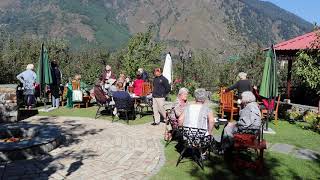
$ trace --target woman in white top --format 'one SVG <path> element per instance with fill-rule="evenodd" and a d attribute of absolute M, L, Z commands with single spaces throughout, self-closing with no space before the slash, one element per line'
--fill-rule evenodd
<path fill-rule="evenodd" d="M 211 135 L 213 127 L 214 127 L 214 117 L 212 109 L 208 107 L 205 103 L 207 99 L 207 93 L 205 89 L 201 88 L 200 89 L 196 89 L 194 93 L 195 101 L 197 101 L 193 104 L 189 104 L 185 109 L 181 116 L 179 118 L 179 126 L 189 127 L 194 128 L 202 129 L 206 129 L 207 131 L 206 135 Z"/>

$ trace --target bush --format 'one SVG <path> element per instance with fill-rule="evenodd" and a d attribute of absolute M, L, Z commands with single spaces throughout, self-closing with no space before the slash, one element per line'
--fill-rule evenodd
<path fill-rule="evenodd" d="M 185 81 L 184 85 L 180 79 L 178 79 L 174 81 L 173 86 L 173 92 L 175 93 L 179 93 L 177 92 L 181 89 L 180 88 L 184 87 L 188 89 L 189 90 L 189 94 L 193 96 L 194 91 L 201 86 L 200 85 L 198 82 L 197 82 L 193 80 L 185 80 Z"/>
<path fill-rule="evenodd" d="M 298 109 L 294 108 L 292 108 L 289 112 L 289 119 L 294 121 L 298 120 L 302 118 L 302 114 L 300 113 Z"/>
<path fill-rule="evenodd" d="M 213 93 L 211 97 L 212 101 L 217 102 L 221 101 L 220 100 L 220 96 L 219 91 L 218 93 L 217 91 Z"/>
<path fill-rule="evenodd" d="M 320 115 L 315 113 L 311 111 L 307 111 L 304 116 L 303 119 L 305 121 L 309 124 L 310 124 L 310 128 L 315 131 L 319 133 L 320 133 Z"/>

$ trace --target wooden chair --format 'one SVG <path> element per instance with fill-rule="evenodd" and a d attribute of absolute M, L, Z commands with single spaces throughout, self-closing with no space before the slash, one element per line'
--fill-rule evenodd
<path fill-rule="evenodd" d="M 263 127 L 263 122 L 259 130 L 254 133 L 238 133 L 234 134 L 234 143 L 233 150 L 235 151 L 235 155 L 233 163 L 234 167 L 235 170 L 239 170 L 241 168 L 245 168 L 243 169 L 250 168 L 255 170 L 260 174 L 261 174 L 263 170 L 264 160 L 264 150 L 267 149 L 266 143 L 267 144 L 266 140 L 262 139 Z M 255 154 L 255 158 L 251 158 L 251 160 L 241 158 L 242 154 L 241 155 L 241 151 L 245 151 L 250 152 L 250 150 L 254 150 Z"/>
<path fill-rule="evenodd" d="M 85 107 L 88 108 L 90 100 L 91 100 L 91 97 L 89 96 L 83 96 L 83 101 L 81 102 L 74 102 L 73 107 L 77 107 L 80 108 L 81 104 L 85 104 Z M 74 80 L 72 82 L 72 90 L 80 90 L 80 81 Z"/>
<path fill-rule="evenodd" d="M 152 110 L 152 100 L 148 99 L 149 98 L 145 97 L 152 93 L 152 87 L 150 82 L 144 82 L 142 88 L 142 93 L 141 97 L 138 102 L 136 107 L 136 111 L 140 113 L 139 114 L 141 119 L 143 115 L 143 110 L 146 108 L 147 113 L 149 110 L 149 106 Z"/>
<path fill-rule="evenodd" d="M 151 83 L 147 82 L 144 82 L 142 88 L 142 96 L 145 96 L 149 95 L 152 91 Z"/>
<path fill-rule="evenodd" d="M 232 121 L 235 114 L 236 116 L 239 112 L 239 108 L 234 106 L 234 95 L 233 91 L 225 92 L 223 92 L 225 88 L 221 88 L 220 93 L 220 113 L 222 118 L 224 117 L 224 113 L 227 112 L 228 112 L 232 115 L 231 116 L 230 120 Z"/>
<path fill-rule="evenodd" d="M 276 125 L 277 124 L 278 116 L 278 112 L 280 101 L 281 95 L 279 95 L 277 99 L 277 103 L 273 112 L 274 117 L 275 121 Z M 268 114 L 268 110 L 266 109 L 262 109 L 261 112 L 262 118 L 266 118 Z"/>
<path fill-rule="evenodd" d="M 64 88 L 61 98 L 61 105 L 62 107 L 66 104 L 64 103 L 67 103 L 67 98 L 66 98 L 68 90 L 68 87 L 64 87 Z"/>

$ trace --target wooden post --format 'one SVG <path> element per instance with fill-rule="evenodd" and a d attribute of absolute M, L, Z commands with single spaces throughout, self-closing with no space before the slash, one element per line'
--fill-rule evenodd
<path fill-rule="evenodd" d="M 291 82 L 292 68 L 292 64 L 293 58 L 289 58 L 291 59 L 288 59 L 288 66 L 287 81 L 287 99 L 290 99 L 291 93 Z"/>

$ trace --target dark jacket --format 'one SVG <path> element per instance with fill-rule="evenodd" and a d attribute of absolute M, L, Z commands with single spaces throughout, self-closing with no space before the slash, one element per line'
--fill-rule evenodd
<path fill-rule="evenodd" d="M 144 70 L 141 76 L 141 79 L 145 81 L 146 83 L 148 81 L 149 77 L 147 72 L 145 71 Z"/>
<path fill-rule="evenodd" d="M 61 73 L 58 67 L 55 67 L 51 69 L 52 79 L 52 84 L 55 85 L 60 85 L 61 83 Z"/>
<path fill-rule="evenodd" d="M 162 75 L 158 77 L 156 77 L 154 78 L 153 85 L 153 89 L 152 96 L 155 98 L 163 98 L 167 96 L 167 95 L 170 91 L 170 86 L 167 79 L 163 76 Z"/>
<path fill-rule="evenodd" d="M 108 79 L 106 79 L 107 71 L 104 69 L 102 73 L 99 78 L 100 81 L 104 81 Z M 111 74 L 110 79 L 116 79 L 116 78 L 115 74 L 111 71 Z"/>
<path fill-rule="evenodd" d="M 232 89 L 237 89 L 238 93 L 238 98 L 241 98 L 241 94 L 246 91 L 252 91 L 252 89 L 251 82 L 247 79 L 243 80 L 240 80 L 233 85 L 227 89 L 225 90 L 227 91 L 234 90 Z"/>
<path fill-rule="evenodd" d="M 115 102 L 115 107 L 119 109 L 126 109 L 128 110 L 133 108 L 132 98 L 131 97 L 128 92 L 124 91 L 116 91 L 112 93 L 113 99 Z"/>
<path fill-rule="evenodd" d="M 97 103 L 98 102 L 102 104 L 104 104 L 108 101 L 110 100 L 106 97 L 106 95 L 104 91 L 103 91 L 101 86 L 100 85 L 96 85 L 94 88 L 94 92 Z"/>

